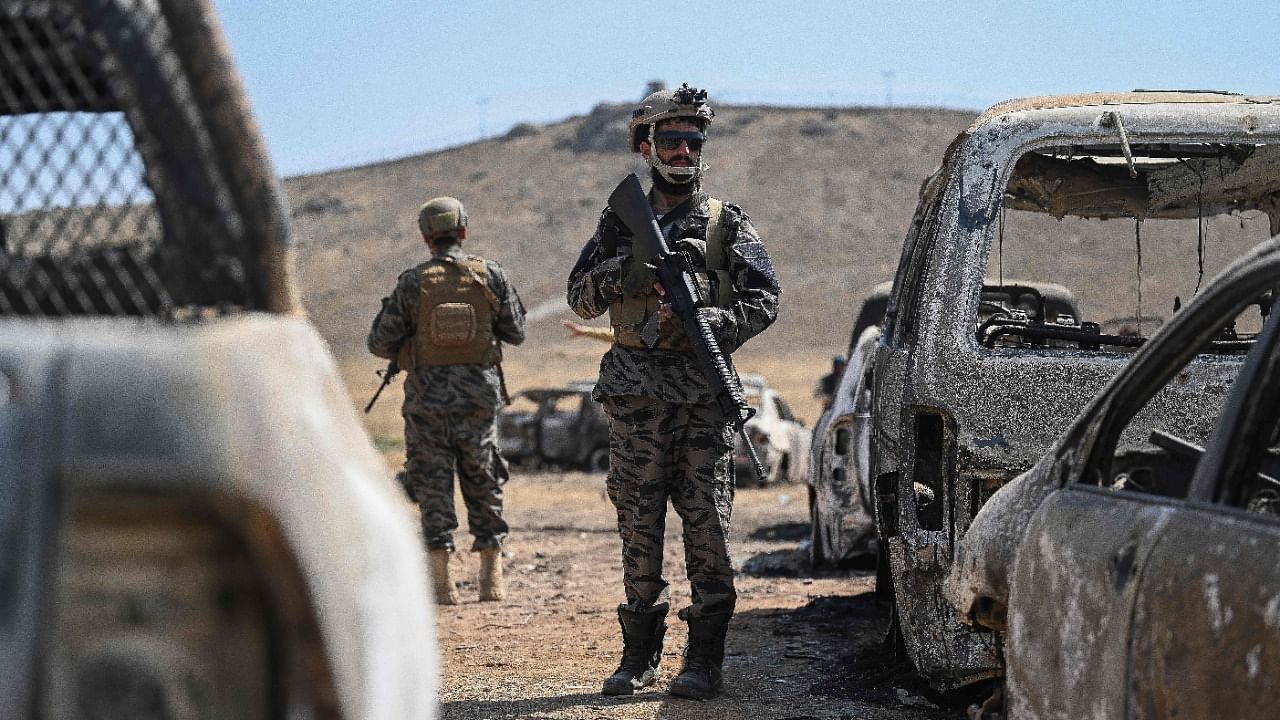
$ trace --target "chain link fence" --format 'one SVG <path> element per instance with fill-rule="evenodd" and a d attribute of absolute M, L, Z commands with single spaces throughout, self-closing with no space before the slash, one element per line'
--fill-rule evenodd
<path fill-rule="evenodd" d="M 173 0 L 39 0 L 0 3 L 0 316 L 147 316 L 171 319 L 227 314 L 250 309 L 279 309 L 283 274 L 282 247 L 287 231 L 279 216 L 279 196 L 224 48 L 207 42 L 211 13 L 206 2 L 180 3 Z M 187 49 L 179 35 L 184 32 L 205 36 L 198 49 Z"/>

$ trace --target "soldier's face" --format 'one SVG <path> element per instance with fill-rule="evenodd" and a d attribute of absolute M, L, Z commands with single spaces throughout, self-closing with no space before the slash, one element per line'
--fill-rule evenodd
<path fill-rule="evenodd" d="M 668 165 L 675 167 L 692 167 L 696 165 L 700 157 L 701 143 L 693 143 L 698 145 L 697 149 L 691 148 L 689 141 L 681 141 L 674 148 L 656 147 L 658 158 Z M 683 120 L 666 120 L 658 124 L 656 130 L 661 131 L 686 132 L 701 132 L 701 128 L 694 122 Z M 651 153 L 655 150 L 648 141 L 643 141 L 639 144 L 643 158 L 648 159 Z"/>

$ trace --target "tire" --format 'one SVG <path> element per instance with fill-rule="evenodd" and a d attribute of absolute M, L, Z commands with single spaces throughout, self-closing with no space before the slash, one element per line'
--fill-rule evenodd
<path fill-rule="evenodd" d="M 825 567 L 828 562 L 822 540 L 823 536 L 821 519 L 817 511 L 816 492 L 813 487 L 809 487 L 810 542 L 809 551 L 809 560 L 812 568 Z"/>
<path fill-rule="evenodd" d="M 586 464 L 587 470 L 591 472 L 604 473 L 609 470 L 609 447 L 600 447 L 592 451 L 588 456 Z"/>

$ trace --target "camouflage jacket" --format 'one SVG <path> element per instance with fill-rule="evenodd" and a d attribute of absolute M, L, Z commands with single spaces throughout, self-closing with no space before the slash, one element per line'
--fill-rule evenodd
<path fill-rule="evenodd" d="M 405 403 L 460 410 L 490 410 L 501 406 L 501 382 L 498 367 L 479 365 L 444 365 L 414 369 L 405 382 Z M 417 333 L 417 315 L 420 296 L 420 273 L 424 264 L 402 272 L 391 295 L 382 300 L 382 308 L 374 319 L 367 341 L 369 351 L 379 357 L 390 359 L 395 357 L 402 343 Z M 525 309 L 516 291 L 501 266 L 491 261 L 486 261 L 489 287 L 502 304 L 494 316 L 494 336 L 504 343 L 518 345 L 524 341 L 526 332 Z M 459 258 L 466 256 L 455 244 L 439 253 Z"/>
<path fill-rule="evenodd" d="M 731 353 L 776 320 L 780 290 L 769 255 L 747 215 L 737 206 L 725 202 L 721 219 L 727 251 L 728 268 L 733 284 L 733 300 L 728 308 L 701 308 L 724 350 Z M 711 402 L 711 392 L 691 353 L 627 347 L 614 344 L 601 360 L 599 380 L 594 393 L 596 398 L 634 395 L 681 403 Z M 567 300 L 571 308 L 584 320 L 602 315 L 622 296 L 623 278 L 631 265 L 630 234 L 609 208 L 605 208 L 593 237 L 586 243 L 568 279 Z M 698 192 L 690 200 L 692 207 L 665 231 L 671 248 L 688 250 L 691 244 L 680 242 L 685 239 L 705 240 L 709 218 L 707 195 Z"/>

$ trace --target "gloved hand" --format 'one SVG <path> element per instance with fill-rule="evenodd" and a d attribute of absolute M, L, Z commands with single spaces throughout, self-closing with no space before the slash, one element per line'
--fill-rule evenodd
<path fill-rule="evenodd" d="M 640 295 L 651 291 L 654 284 L 657 280 L 654 268 L 650 265 L 640 262 L 628 255 L 623 261 L 622 269 L 623 273 L 622 288 L 624 294 L 631 296 Z"/>

